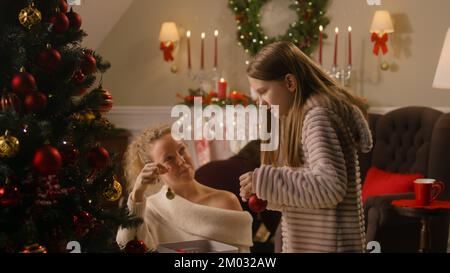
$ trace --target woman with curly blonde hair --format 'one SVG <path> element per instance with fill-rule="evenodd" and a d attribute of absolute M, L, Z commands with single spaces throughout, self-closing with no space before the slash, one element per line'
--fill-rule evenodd
<path fill-rule="evenodd" d="M 159 244 L 164 243 L 206 239 L 217 241 L 235 246 L 242 252 L 248 252 L 252 242 L 252 218 L 249 213 L 243 211 L 236 196 L 230 192 L 218 190 L 199 184 L 194 178 L 194 168 L 191 157 L 185 144 L 172 138 L 170 125 L 154 126 L 146 130 L 132 141 L 127 150 L 125 157 L 125 173 L 128 185 L 129 196 L 127 204 L 131 213 L 142 218 L 145 222 L 136 229 L 126 229 L 120 228 L 117 237 L 117 242 L 122 249 L 128 242 L 136 237 L 140 240 L 143 240 L 150 249 L 156 249 Z M 146 197 L 145 193 L 149 185 L 153 185 L 160 181 L 164 184 L 161 190 L 152 196 Z"/>

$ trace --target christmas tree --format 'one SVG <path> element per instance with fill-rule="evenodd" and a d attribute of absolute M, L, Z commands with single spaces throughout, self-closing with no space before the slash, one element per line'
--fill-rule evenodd
<path fill-rule="evenodd" d="M 0 197 L 0 252 L 68 252 L 68 242 L 75 241 L 81 244 L 81 252 L 102 252 L 119 251 L 114 237 L 119 226 L 129 227 L 139 224 L 140 220 L 128 215 L 126 208 L 119 208 L 118 203 L 122 195 L 122 184 L 117 178 L 118 166 L 113 154 L 104 148 L 98 141 L 118 131 L 102 115 L 112 108 L 112 98 L 109 92 L 101 86 L 101 75 L 111 66 L 96 53 L 80 45 L 86 34 L 81 28 L 82 18 L 68 6 L 67 0 L 0 0 Z"/>

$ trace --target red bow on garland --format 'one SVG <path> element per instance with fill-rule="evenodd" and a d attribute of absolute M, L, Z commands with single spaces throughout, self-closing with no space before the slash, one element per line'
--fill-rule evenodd
<path fill-rule="evenodd" d="M 371 41 L 375 43 L 374 44 L 373 53 L 377 56 L 379 55 L 380 47 L 384 55 L 385 54 L 388 52 L 387 42 L 388 40 L 388 35 L 389 34 L 385 33 L 380 37 L 377 33 L 373 32 L 371 37 Z"/>
<path fill-rule="evenodd" d="M 172 53 L 172 52 L 174 49 L 174 43 L 171 41 L 166 44 L 165 42 L 161 42 L 160 45 L 160 50 L 162 50 L 164 54 L 164 60 L 168 62 L 173 61 L 174 59 Z"/>

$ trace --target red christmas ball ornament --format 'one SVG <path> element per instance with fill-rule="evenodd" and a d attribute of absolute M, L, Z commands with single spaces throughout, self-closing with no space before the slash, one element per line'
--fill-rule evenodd
<path fill-rule="evenodd" d="M 100 86 L 100 87 L 96 89 L 91 92 L 91 95 L 95 97 L 94 101 L 92 102 L 96 105 L 91 105 L 90 108 L 94 111 L 96 111 L 102 113 L 106 113 L 110 111 L 112 109 L 113 105 L 113 100 L 112 96 L 109 91 Z"/>
<path fill-rule="evenodd" d="M 34 76 L 27 72 L 23 71 L 14 75 L 11 82 L 12 89 L 16 92 L 22 94 L 26 94 L 31 92 L 36 89 L 36 82 Z"/>
<path fill-rule="evenodd" d="M 50 19 L 50 23 L 53 24 L 53 29 L 56 33 L 61 34 L 67 31 L 69 27 L 70 24 L 69 19 L 64 12 L 57 12 L 57 13 L 53 15 Z"/>
<path fill-rule="evenodd" d="M 78 13 L 74 12 L 72 8 L 71 8 L 70 12 L 67 15 L 68 18 L 70 23 L 70 28 L 75 30 L 79 30 L 81 27 L 82 23 L 82 19 L 80 15 Z"/>
<path fill-rule="evenodd" d="M 95 58 L 95 57 L 90 54 L 86 54 L 84 58 L 81 67 L 82 72 L 86 75 L 89 75 L 95 73 L 97 70 L 97 62 Z"/>
<path fill-rule="evenodd" d="M 24 100 L 24 104 L 27 111 L 35 113 L 42 113 L 45 109 L 47 105 L 47 99 L 46 95 L 41 92 L 33 92 L 33 93 L 26 95 Z"/>
<path fill-rule="evenodd" d="M 73 216 L 73 221 L 75 234 L 80 237 L 84 236 L 89 232 L 91 228 L 95 227 L 96 223 L 96 219 L 89 213 L 85 211 L 81 211 L 79 212 Z"/>
<path fill-rule="evenodd" d="M 79 70 L 74 73 L 73 77 L 72 77 L 74 81 L 76 84 L 80 84 L 84 83 L 85 79 L 85 76 L 82 71 Z"/>
<path fill-rule="evenodd" d="M 249 200 L 248 203 L 249 207 L 253 212 L 258 213 L 259 213 L 265 210 L 267 206 L 267 201 L 259 199 L 256 195 L 252 195 Z"/>
<path fill-rule="evenodd" d="M 34 170 L 43 175 L 48 175 L 55 174 L 61 167 L 62 163 L 62 159 L 61 155 L 57 149 L 49 145 L 46 145 L 36 150 L 33 160 L 33 164 Z"/>
<path fill-rule="evenodd" d="M 68 5 L 67 0 L 59 0 L 58 6 L 59 6 L 61 12 L 66 13 L 67 13 L 69 8 L 69 3 Z"/>
<path fill-rule="evenodd" d="M 146 253 L 148 250 L 147 246 L 145 244 L 142 240 L 138 240 L 136 237 L 135 239 L 128 242 L 124 250 L 127 253 L 131 253 L 135 254 L 142 253 Z"/>
<path fill-rule="evenodd" d="M 104 148 L 99 146 L 94 148 L 89 152 L 88 157 L 88 161 L 89 163 L 93 168 L 100 169 L 104 168 L 107 165 L 109 157 L 109 152 Z"/>
<path fill-rule="evenodd" d="M 18 204 L 20 201 L 21 196 L 20 195 L 18 188 L 14 186 L 10 186 L 6 185 L 7 186 L 0 186 L 0 207 L 14 206 Z"/>
<path fill-rule="evenodd" d="M 49 71 L 55 71 L 61 63 L 61 58 L 62 60 L 61 54 L 57 50 L 52 48 L 48 48 L 40 53 L 38 56 L 38 61 L 40 66 Z"/>

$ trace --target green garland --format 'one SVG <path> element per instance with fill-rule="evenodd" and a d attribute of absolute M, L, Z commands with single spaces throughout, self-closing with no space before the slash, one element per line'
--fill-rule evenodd
<path fill-rule="evenodd" d="M 318 45 L 320 32 L 319 27 L 321 24 L 324 28 L 329 24 L 330 20 L 325 15 L 325 11 L 329 0 L 293 0 L 289 7 L 297 13 L 297 20 L 291 23 L 286 33 L 277 37 L 268 37 L 264 32 L 260 25 L 261 10 L 264 5 L 271 0 L 230 0 L 228 6 L 234 12 L 238 30 L 237 32 L 238 44 L 244 46 L 245 52 L 253 56 L 264 46 L 276 41 L 290 41 L 297 45 L 306 54 L 311 55 Z M 323 39 L 327 39 L 327 35 L 323 33 Z"/>

